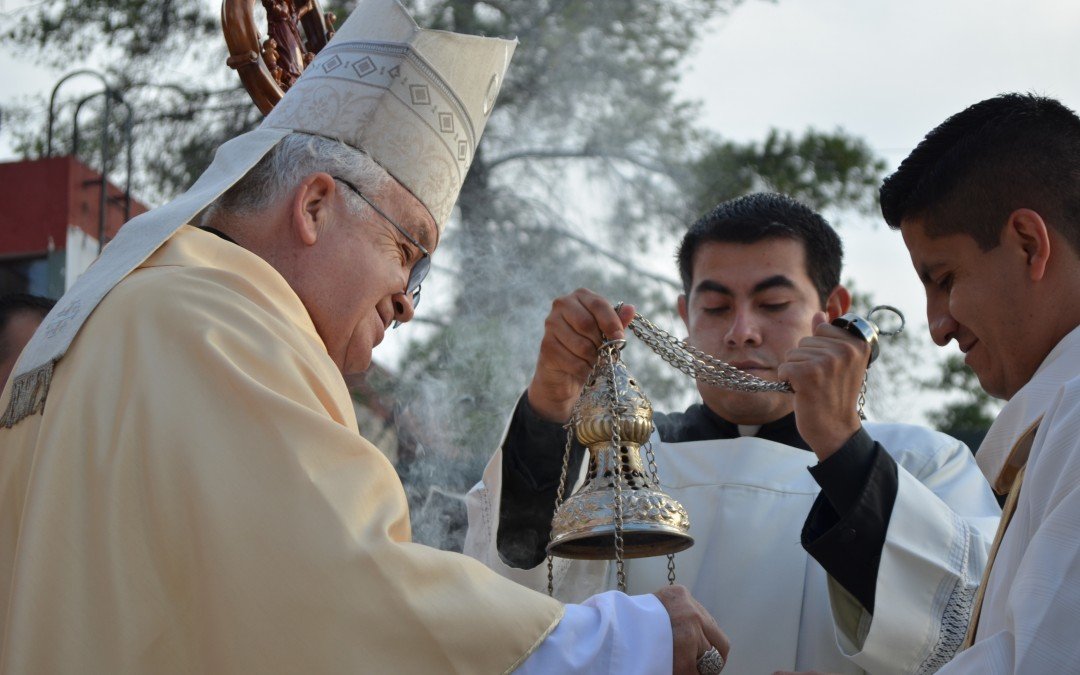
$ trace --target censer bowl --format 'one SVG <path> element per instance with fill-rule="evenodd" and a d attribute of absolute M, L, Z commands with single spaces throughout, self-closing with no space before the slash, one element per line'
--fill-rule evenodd
<path fill-rule="evenodd" d="M 621 446 L 618 451 L 621 469 L 616 475 L 612 460 L 614 453 L 612 443 L 596 443 L 590 446 L 590 462 L 585 484 L 556 510 L 552 525 L 552 538 L 546 549 L 550 555 L 567 558 L 592 560 L 601 559 L 617 559 L 615 540 L 616 527 L 616 499 L 622 506 L 622 557 L 626 559 L 666 555 L 684 550 L 694 543 L 689 533 L 689 517 L 683 506 L 654 485 L 641 461 L 640 446 L 632 442 Z"/>
<path fill-rule="evenodd" d="M 594 560 L 619 560 L 673 554 L 693 545 L 687 512 L 679 502 L 661 491 L 648 442 L 653 429 L 651 404 L 618 356 L 624 340 L 606 342 L 574 408 L 572 427 L 579 442 L 589 449 L 589 462 L 585 481 L 577 491 L 557 506 L 552 523 L 552 535 L 546 551 L 551 555 L 564 558 Z M 649 454 L 649 465 L 642 461 L 643 447 Z M 621 553 L 616 544 L 616 532 L 621 533 Z M 561 484 L 566 485 L 565 466 Z"/>
<path fill-rule="evenodd" d="M 658 527 L 654 524 L 623 524 L 623 559 L 641 558 L 665 555 L 682 551 L 692 546 L 694 542 L 692 537 L 674 528 Z M 547 553 L 561 558 L 585 560 L 612 560 L 616 558 L 614 539 L 614 524 L 610 524 L 579 532 L 568 533 L 556 541 L 552 541 L 547 548 Z"/>

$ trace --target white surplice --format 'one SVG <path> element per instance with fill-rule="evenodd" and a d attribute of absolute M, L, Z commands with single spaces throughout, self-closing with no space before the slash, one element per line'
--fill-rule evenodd
<path fill-rule="evenodd" d="M 1006 404 L 979 451 L 979 464 L 993 483 L 1013 448 L 1037 425 L 1015 513 L 1004 535 L 988 579 L 974 645 L 956 656 L 940 673 L 991 675 L 1014 673 L 1038 675 L 1080 672 L 1080 328 L 1076 328 L 1051 351 L 1032 379 Z"/>
<path fill-rule="evenodd" d="M 770 673 L 778 669 L 822 669 L 842 673 L 862 672 L 840 652 L 830 613 L 827 574 L 800 546 L 800 531 L 820 488 L 806 469 L 817 461 L 812 452 L 752 437 L 679 443 L 659 443 L 654 434 L 654 446 L 663 489 L 688 509 L 695 546 L 676 555 L 677 579 L 715 616 L 733 644 L 725 675 Z M 909 482 L 968 517 L 963 523 L 991 539 L 996 525 L 996 506 L 966 447 L 943 434 L 910 425 L 866 424 L 867 431 L 897 459 L 902 489 Z M 547 587 L 546 564 L 526 571 L 509 567 L 499 557 L 497 546 L 503 453 L 499 449 L 489 463 L 482 480 L 468 495 L 470 525 L 464 550 L 505 576 L 537 590 Z M 555 559 L 555 588 L 557 597 L 570 603 L 615 586 L 613 565 L 603 561 L 571 561 Z M 648 593 L 667 583 L 666 557 L 626 561 L 630 593 Z M 950 560 L 933 557 L 940 547 L 927 548 L 927 562 L 947 576 Z M 876 603 L 879 613 L 888 614 L 880 599 Z"/>

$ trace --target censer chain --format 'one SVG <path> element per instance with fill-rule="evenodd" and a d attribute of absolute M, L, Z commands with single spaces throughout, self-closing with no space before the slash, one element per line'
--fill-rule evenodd
<path fill-rule="evenodd" d="M 619 591 L 627 593 L 627 581 L 624 562 L 622 482 L 623 478 L 623 472 L 621 447 L 622 443 L 621 434 L 619 428 L 620 412 L 618 385 L 615 367 L 615 359 L 616 347 L 608 342 L 603 348 L 609 350 L 610 403 L 611 413 L 612 445 L 615 531 L 614 536 L 617 586 Z"/>
<path fill-rule="evenodd" d="M 654 352 L 670 365 L 698 381 L 731 390 L 751 392 L 785 392 L 789 393 L 793 391 L 789 383 L 765 380 L 745 372 L 692 346 L 668 333 L 639 314 L 635 315 L 629 326 L 632 332 Z"/>
<path fill-rule="evenodd" d="M 555 506 L 555 512 L 557 512 L 563 502 L 567 485 L 568 465 L 572 449 L 573 427 L 576 421 L 576 411 L 566 425 L 567 434 L 561 471 L 561 475 L 557 491 Z M 547 591 L 549 596 L 553 598 L 553 557 L 550 553 L 547 557 Z"/>
<path fill-rule="evenodd" d="M 660 484 L 656 462 L 651 441 L 647 441 L 644 446 L 651 476 L 653 484 L 659 486 Z M 674 554 L 670 553 L 666 555 L 668 560 L 667 564 L 669 585 L 674 585 L 676 580 L 675 571 Z"/>

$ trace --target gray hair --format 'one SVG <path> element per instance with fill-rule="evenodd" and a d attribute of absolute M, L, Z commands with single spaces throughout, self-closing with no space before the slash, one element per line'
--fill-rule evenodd
<path fill-rule="evenodd" d="M 207 208 L 203 221 L 220 217 L 250 215 L 269 207 L 273 201 L 293 190 L 304 178 L 314 173 L 323 172 L 349 180 L 367 195 L 373 197 L 392 179 L 380 166 L 365 153 L 342 142 L 324 137 L 295 132 L 284 138 L 234 185 Z M 365 207 L 364 202 L 350 190 L 344 189 L 341 194 L 350 212 L 357 214 Z"/>

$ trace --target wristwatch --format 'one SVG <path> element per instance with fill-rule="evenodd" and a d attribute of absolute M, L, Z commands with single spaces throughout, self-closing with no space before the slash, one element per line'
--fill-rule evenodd
<path fill-rule="evenodd" d="M 842 328 L 855 336 L 864 340 L 870 345 L 870 354 L 867 366 L 873 363 L 879 355 L 879 329 L 874 323 L 854 313 L 847 313 L 832 321 L 832 325 Z"/>

